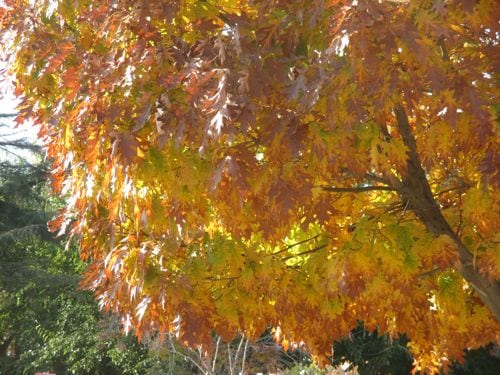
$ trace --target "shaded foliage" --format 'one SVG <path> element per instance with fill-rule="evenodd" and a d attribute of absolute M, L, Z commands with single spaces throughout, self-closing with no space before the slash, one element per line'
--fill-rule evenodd
<path fill-rule="evenodd" d="M 498 373 L 500 369 L 500 349 L 498 344 L 491 343 L 483 347 L 477 349 L 465 351 L 465 358 L 463 363 L 454 362 L 451 366 L 451 373 L 457 375 L 494 375 Z"/>
<path fill-rule="evenodd" d="M 356 328 L 350 333 L 349 337 L 335 342 L 333 346 L 333 354 L 332 363 L 335 367 L 345 362 L 349 362 L 351 366 L 355 366 L 360 375 L 381 374 L 403 375 L 411 373 L 413 365 L 413 359 L 408 349 L 407 344 L 409 340 L 405 335 L 392 339 L 386 335 L 380 335 L 376 330 L 372 332 L 367 331 L 361 321 Z"/>

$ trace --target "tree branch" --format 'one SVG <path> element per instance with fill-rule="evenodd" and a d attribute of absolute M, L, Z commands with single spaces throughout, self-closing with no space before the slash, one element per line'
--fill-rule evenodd
<path fill-rule="evenodd" d="M 389 185 L 390 185 L 389 181 L 385 178 L 380 176 L 378 176 L 372 173 L 368 173 L 364 176 L 367 180 L 371 180 L 382 184 Z"/>
<path fill-rule="evenodd" d="M 403 177 L 402 184 L 397 190 L 403 201 L 409 201 L 409 207 L 426 227 L 429 232 L 435 235 L 446 235 L 450 237 L 457 247 L 460 261 L 456 268 L 475 290 L 483 302 L 490 310 L 496 318 L 500 320 L 500 285 L 496 280 L 490 281 L 480 273 L 474 266 L 472 253 L 464 244 L 458 235 L 454 232 L 438 206 L 429 185 L 427 177 L 422 167 L 418 156 L 416 140 L 412 132 L 406 112 L 402 105 L 398 103 L 394 107 L 399 132 L 408 150 L 407 170 Z"/>
<path fill-rule="evenodd" d="M 282 249 L 268 255 L 276 255 L 287 251 L 294 247 L 299 245 L 313 240 L 319 237 L 319 234 L 316 235 L 310 238 L 304 239 L 306 240 L 299 241 L 288 246 Z"/>
<path fill-rule="evenodd" d="M 11 118 L 16 116 L 18 114 L 14 113 L 0 113 L 0 118 Z"/>
<path fill-rule="evenodd" d="M 327 245 L 328 244 L 323 244 L 314 248 L 300 253 L 287 256 L 282 259 L 283 260 L 285 261 L 295 257 L 297 257 L 311 253 L 318 251 L 326 247 Z"/>
<path fill-rule="evenodd" d="M 370 191 L 396 191 L 396 188 L 386 185 L 382 186 L 376 185 L 368 185 L 370 186 L 348 187 L 343 187 L 325 186 L 321 186 L 322 190 L 328 192 L 347 192 L 358 193 Z"/>

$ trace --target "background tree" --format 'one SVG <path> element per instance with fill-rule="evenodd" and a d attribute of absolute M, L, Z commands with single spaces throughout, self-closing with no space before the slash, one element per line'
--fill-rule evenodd
<path fill-rule="evenodd" d="M 48 148 L 54 189 L 69 196 L 68 205 L 52 225 L 80 240 L 82 258 L 93 261 L 86 274 L 86 285 L 95 291 L 103 308 L 123 314 L 126 329 L 133 327 L 140 338 L 147 331 L 170 332 L 178 321 L 183 342 L 210 346 L 212 329 L 228 340 L 240 331 L 255 339 L 270 323 L 286 335 L 275 335 L 284 343 L 305 341 L 318 360 L 326 359 L 332 340 L 346 335 L 361 318 L 368 328 L 395 335 L 404 330 L 411 336 L 410 348 L 421 368 L 436 368 L 444 358 L 461 358 L 463 347 L 475 347 L 497 339 L 500 298 L 497 235 L 499 231 L 495 121 L 498 33 L 498 8 L 494 0 L 358 1 L 266 1 L 225 0 L 156 2 L 122 0 L 117 2 L 40 1 L 35 4 L 7 0 L 2 12 L 2 39 L 12 62 L 19 95 L 23 95 L 20 120 L 33 117 Z"/>
<path fill-rule="evenodd" d="M 349 337 L 344 338 L 334 343 L 332 363 L 337 366 L 347 362 L 357 369 L 360 375 L 369 374 L 388 374 L 397 375 L 410 374 L 413 366 L 413 359 L 407 348 L 408 338 L 403 335 L 400 337 L 392 339 L 386 335 L 379 335 L 377 331 L 371 332 L 366 331 L 362 323 L 359 323 L 357 327 L 350 333 Z"/>
<path fill-rule="evenodd" d="M 80 273 L 85 265 L 79 258 L 76 249 L 72 246 L 65 250 L 63 244 L 48 231 L 47 222 L 54 215 L 60 203 L 49 195 L 47 163 L 41 162 L 41 148 L 28 140 L 16 138 L 14 130 L 8 124 L 9 116 L 2 116 L 0 127 L 0 329 L 0 372 L 6 374 L 20 374 L 33 373 L 37 370 L 46 370 L 62 374 L 70 373 L 89 374 L 141 374 L 154 363 L 154 358 L 148 358 L 146 349 L 137 343 L 133 336 L 122 337 L 119 322 L 116 317 L 101 315 L 91 293 L 77 289 Z"/>

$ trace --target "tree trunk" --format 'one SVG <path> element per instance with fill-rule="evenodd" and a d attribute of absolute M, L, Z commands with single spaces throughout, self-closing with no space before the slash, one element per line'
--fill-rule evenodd
<path fill-rule="evenodd" d="M 481 299 L 489 308 L 496 318 L 500 320 L 500 285 L 498 281 L 491 282 L 474 268 L 472 254 L 463 243 L 459 237 L 452 229 L 442 213 L 434 198 L 418 156 L 415 139 L 411 131 L 406 113 L 402 105 L 398 104 L 394 109 L 400 133 L 404 142 L 408 149 L 407 171 L 397 189 L 399 194 L 404 201 L 409 203 L 408 207 L 413 211 L 431 233 L 438 235 L 447 235 L 453 240 L 457 247 L 459 254 L 459 265 L 457 269 L 478 294 Z"/>
<path fill-rule="evenodd" d="M 14 338 L 14 334 L 13 336 L 12 334 L 7 337 L 4 340 L 0 345 L 0 358 L 6 357 L 10 345 Z"/>

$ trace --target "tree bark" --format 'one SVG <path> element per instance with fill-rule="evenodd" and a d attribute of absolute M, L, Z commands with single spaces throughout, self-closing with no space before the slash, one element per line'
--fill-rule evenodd
<path fill-rule="evenodd" d="M 453 240 L 457 247 L 459 255 L 459 265 L 457 269 L 478 294 L 481 299 L 499 321 L 500 319 L 500 283 L 496 280 L 491 282 L 474 267 L 472 254 L 459 237 L 452 229 L 442 213 L 432 194 L 425 172 L 422 167 L 417 152 L 416 141 L 411 130 L 406 112 L 401 104 L 397 104 L 394 109 L 400 134 L 408 150 L 407 170 L 402 179 L 401 183 L 396 188 L 403 201 L 408 202 L 408 206 L 422 222 L 430 232 L 436 235 L 447 235 Z"/>
<path fill-rule="evenodd" d="M 4 340 L 0 345 L 0 358 L 6 357 L 7 356 L 7 352 L 10 345 L 14 338 L 14 335 L 9 335 L 9 336 L 4 339 Z"/>

